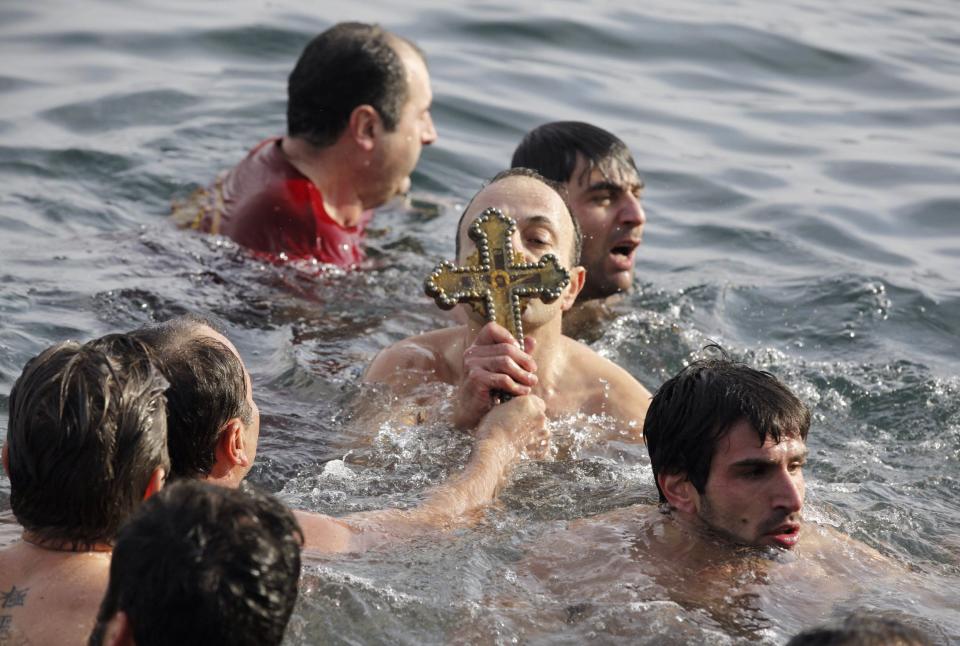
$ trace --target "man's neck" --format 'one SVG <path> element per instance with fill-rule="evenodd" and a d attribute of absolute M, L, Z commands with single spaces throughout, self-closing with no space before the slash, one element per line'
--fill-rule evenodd
<path fill-rule="evenodd" d="M 343 227 L 352 227 L 358 224 L 365 209 L 349 161 L 354 157 L 343 150 L 345 144 L 339 141 L 325 148 L 317 148 L 300 138 L 285 136 L 281 144 L 281 150 L 289 162 L 312 183 L 316 186 L 321 195 L 327 215 Z"/>
<path fill-rule="evenodd" d="M 213 485 L 230 489 L 238 489 L 246 474 L 246 473 L 236 466 L 232 467 L 219 468 L 216 464 L 212 473 L 202 478 L 206 482 Z"/>
<path fill-rule="evenodd" d="M 39 536 L 35 533 L 25 529 L 21 537 L 24 542 L 36 548 L 53 552 L 76 553 L 103 552 L 111 552 L 113 548 L 109 542 L 104 541 L 100 541 L 90 544 L 82 543 L 65 539 L 48 539 Z"/>

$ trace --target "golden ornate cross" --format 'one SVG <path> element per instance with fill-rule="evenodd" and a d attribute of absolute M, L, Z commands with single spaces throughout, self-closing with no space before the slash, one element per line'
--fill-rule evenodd
<path fill-rule="evenodd" d="M 426 294 L 434 298 L 439 308 L 450 309 L 462 302 L 468 304 L 489 321 L 495 321 L 507 329 L 523 347 L 524 340 L 521 317 L 529 299 L 537 297 L 548 303 L 557 299 L 570 280 L 568 271 L 560 265 L 554 254 L 546 254 L 536 263 L 524 263 L 523 253 L 514 251 L 512 239 L 517 224 L 497 208 L 488 208 L 471 224 L 469 236 L 477 246 L 477 251 L 467 259 L 467 267 L 458 267 L 448 261 L 441 262 L 425 281 Z"/>

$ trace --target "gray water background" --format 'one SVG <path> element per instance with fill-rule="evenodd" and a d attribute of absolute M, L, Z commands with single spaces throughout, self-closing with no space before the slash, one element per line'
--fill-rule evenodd
<path fill-rule="evenodd" d="M 368 431 L 376 440 L 358 449 L 351 425 L 369 409 L 387 406 L 382 393 L 358 385 L 364 367 L 382 346 L 449 321 L 420 295 L 420 281 L 437 260 L 450 257 L 458 209 L 485 179 L 506 165 L 517 141 L 527 129 L 553 119 L 585 119 L 619 134 L 630 146 L 645 177 L 648 223 L 637 266 L 639 287 L 596 334 L 591 345 L 653 389 L 711 341 L 784 379 L 815 410 L 808 475 L 808 514 L 879 549 L 950 593 L 960 579 L 960 132 L 960 6 L 952 0 L 854 2 L 664 2 L 445 3 L 148 2 L 9 2 L 0 7 L 0 432 L 6 433 L 8 392 L 26 360 L 54 341 L 90 338 L 194 310 L 219 316 L 247 362 L 263 416 L 263 434 L 251 481 L 296 505 L 330 513 L 414 503 L 418 492 L 463 462 L 469 445 L 442 427 L 407 431 L 385 424 Z M 370 242 L 379 267 L 367 272 L 320 274 L 260 264 L 230 242 L 175 231 L 165 219 L 171 202 L 239 160 L 254 143 L 284 130 L 285 78 L 306 41 L 334 21 L 377 21 L 420 44 L 429 57 L 439 141 L 425 152 L 414 178 L 414 196 L 441 205 L 434 220 L 394 207 L 377 215 Z M 441 543 L 426 542 L 362 557 L 311 561 L 288 639 L 292 643 L 435 643 L 479 638 L 499 643 L 617 641 L 608 628 L 595 620 L 530 631 L 491 603 L 530 544 L 568 519 L 657 499 L 644 452 L 633 447 L 585 448 L 564 464 L 525 465 L 481 526 Z M 647 626 L 625 642 L 752 641 L 779 643 L 807 624 L 859 607 L 892 609 L 940 626 L 942 641 L 960 640 L 959 613 L 928 610 L 894 586 L 815 618 L 771 610 L 738 624 L 645 602 L 611 609 Z M 0 540 L 10 542 L 9 482 L 0 476 Z"/>

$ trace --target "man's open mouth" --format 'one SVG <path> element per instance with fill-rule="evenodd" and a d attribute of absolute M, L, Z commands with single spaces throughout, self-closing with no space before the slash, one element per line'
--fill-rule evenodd
<path fill-rule="evenodd" d="M 610 255 L 617 267 L 623 269 L 631 269 L 636 250 L 640 244 L 640 240 L 631 238 L 618 241 L 610 250 Z"/>
<path fill-rule="evenodd" d="M 796 544 L 799 538 L 800 532 L 800 523 L 785 523 L 766 533 L 773 541 L 777 545 L 786 549 L 792 549 Z"/>

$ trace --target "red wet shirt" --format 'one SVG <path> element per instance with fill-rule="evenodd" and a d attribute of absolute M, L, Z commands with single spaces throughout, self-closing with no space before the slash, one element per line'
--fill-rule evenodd
<path fill-rule="evenodd" d="M 321 195 L 317 187 L 288 161 L 282 152 L 279 138 L 271 138 L 260 143 L 234 168 L 220 175 L 213 186 L 195 193 L 186 204 L 175 207 L 174 216 L 183 224 L 206 232 L 224 235 L 253 250 L 276 256 L 282 254 L 291 259 L 316 259 L 321 262 L 347 267 L 360 263 L 364 258 L 362 247 L 366 227 L 372 216 L 372 211 L 365 211 L 357 226 L 345 227 L 336 222 L 326 213 Z"/>

